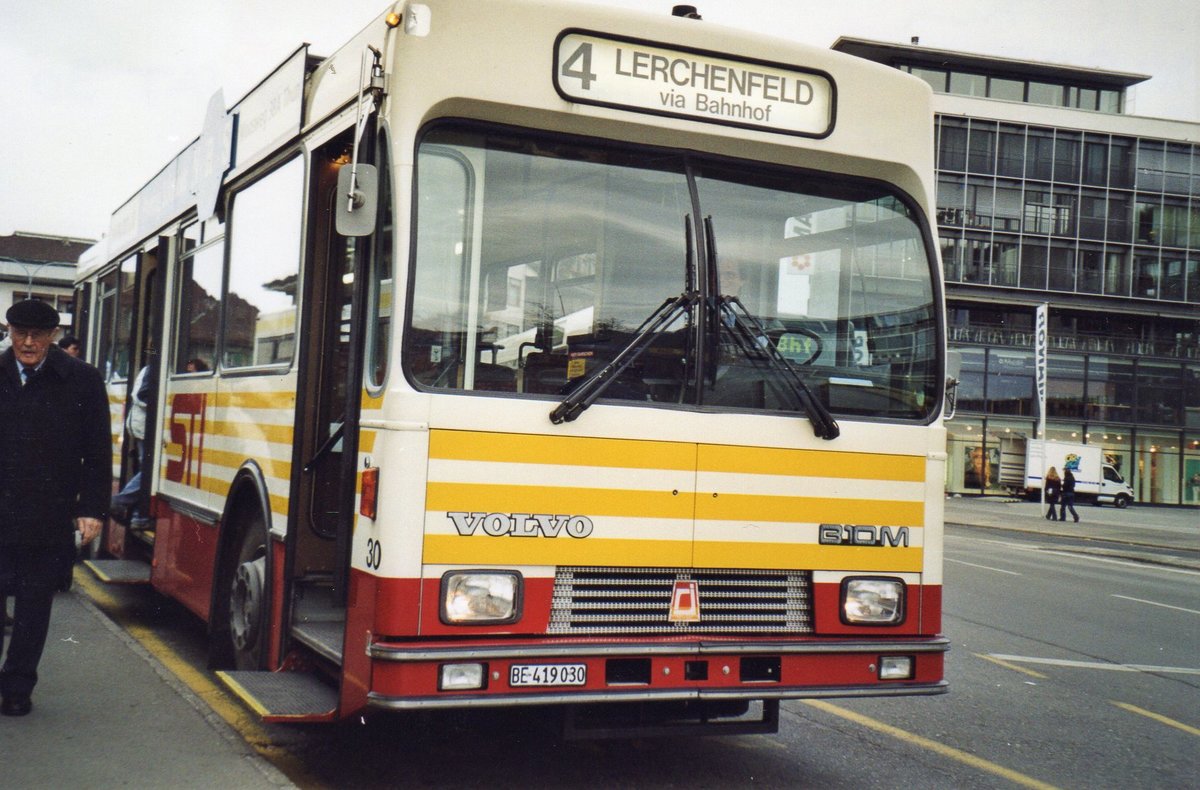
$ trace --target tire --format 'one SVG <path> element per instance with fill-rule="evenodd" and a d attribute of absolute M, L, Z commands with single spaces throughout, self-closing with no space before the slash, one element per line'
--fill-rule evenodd
<path fill-rule="evenodd" d="M 244 523 L 238 539 L 237 551 L 233 556 L 227 577 L 229 581 L 226 605 L 228 651 L 234 667 L 239 670 L 256 670 L 265 667 L 269 605 L 267 567 L 268 538 L 261 515 Z"/>
<path fill-rule="evenodd" d="M 1115 507 L 1122 509 L 1126 508 L 1130 504 L 1130 500 L 1128 496 L 1121 494 L 1116 497 L 1114 501 Z"/>

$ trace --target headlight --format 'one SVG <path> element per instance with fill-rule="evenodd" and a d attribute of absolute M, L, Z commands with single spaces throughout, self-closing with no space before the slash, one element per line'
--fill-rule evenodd
<path fill-rule="evenodd" d="M 844 622 L 851 624 L 882 625 L 895 625 L 903 621 L 905 589 L 903 581 L 896 579 L 866 578 L 852 578 L 844 580 L 842 588 L 842 609 Z"/>
<path fill-rule="evenodd" d="M 445 574 L 442 579 L 441 618 L 444 623 L 456 625 L 463 624 L 491 624 L 513 622 L 519 618 L 521 576 L 515 572 L 473 571 L 458 571 Z"/>

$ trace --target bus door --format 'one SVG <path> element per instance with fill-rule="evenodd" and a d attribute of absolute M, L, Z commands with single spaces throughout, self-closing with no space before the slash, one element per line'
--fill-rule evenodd
<path fill-rule="evenodd" d="M 152 476 L 148 472 L 152 465 L 157 433 L 156 414 L 158 367 L 161 357 L 157 347 L 161 337 L 162 323 L 163 278 L 159 277 L 159 259 L 167 259 L 168 237 L 160 237 L 121 263 L 121 300 L 127 313 L 116 317 L 118 324 L 117 341 L 124 346 L 118 349 L 116 357 L 127 378 L 124 415 L 128 415 L 134 408 L 134 401 L 139 398 L 139 385 L 146 382 L 140 394 L 146 401 L 146 408 L 138 429 L 143 435 L 140 441 L 132 435 L 129 420 L 125 422 L 126 437 L 121 476 L 122 490 L 134 480 L 136 501 L 116 514 L 127 525 L 135 513 L 142 518 L 150 517 L 150 487 Z M 153 527 L 137 532 L 145 542 L 153 543 Z"/>
<path fill-rule="evenodd" d="M 362 377 L 357 345 L 360 332 L 356 316 L 356 263 L 364 240 L 338 235 L 334 229 L 337 173 L 353 141 L 348 132 L 318 149 L 313 156 L 305 331 L 301 361 L 301 406 L 297 411 L 296 431 L 300 460 L 297 485 L 297 519 L 289 541 L 289 578 L 292 582 L 291 636 L 330 661 L 341 664 L 345 611 L 345 580 L 354 511 L 357 418 Z"/>

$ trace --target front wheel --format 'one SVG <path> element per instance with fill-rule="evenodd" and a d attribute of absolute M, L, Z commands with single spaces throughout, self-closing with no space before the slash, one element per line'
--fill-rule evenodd
<path fill-rule="evenodd" d="M 232 569 L 227 599 L 228 639 L 234 666 L 240 670 L 261 669 L 264 665 L 268 611 L 267 550 L 268 540 L 261 519 L 253 519 L 242 531 Z"/>
<path fill-rule="evenodd" d="M 1114 503 L 1117 508 L 1125 509 L 1130 503 L 1130 499 L 1127 495 L 1121 494 L 1116 497 Z"/>

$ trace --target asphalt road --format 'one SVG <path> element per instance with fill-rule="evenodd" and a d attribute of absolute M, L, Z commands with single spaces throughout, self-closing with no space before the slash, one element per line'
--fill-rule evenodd
<path fill-rule="evenodd" d="M 292 781 L 303 787 L 819 787 L 824 788 L 1195 787 L 1200 774 L 1200 521 L 1194 511 L 1083 509 L 1084 528 L 1047 523 L 1031 503 L 955 502 L 947 508 L 948 527 L 945 548 L 945 631 L 953 642 L 947 665 L 950 694 L 933 698 L 784 702 L 778 735 L 567 742 L 558 738 L 552 713 L 483 711 L 403 717 L 384 716 L 330 727 L 265 727 L 248 723 L 219 689 L 193 689 Z M 190 615 L 144 588 L 112 592 L 103 607 L 124 624 L 153 628 L 165 650 L 203 676 L 203 629 Z"/>

